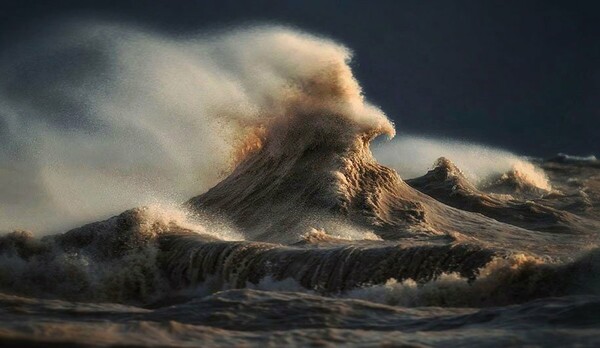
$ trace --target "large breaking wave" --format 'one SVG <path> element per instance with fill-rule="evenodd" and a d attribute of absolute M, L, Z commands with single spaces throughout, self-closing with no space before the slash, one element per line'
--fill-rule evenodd
<path fill-rule="evenodd" d="M 289 114 L 321 114 L 326 121 L 332 112 L 355 118 L 354 126 L 390 133 L 394 130 L 381 111 L 365 102 L 347 64 L 352 54 L 348 49 L 331 41 L 280 27 L 253 27 L 182 38 L 175 38 L 127 26 L 104 23 L 78 23 L 74 22 L 37 37 L 33 37 L 2 53 L 0 63 L 1 164 L 0 230 L 24 228 L 42 232 L 55 231 L 143 204 L 181 201 L 214 185 L 246 152 L 259 145 L 256 138 L 268 124 L 277 121 L 280 125 Z"/>
<path fill-rule="evenodd" d="M 0 189 L 0 229 L 21 227 L 46 232 L 129 209 L 119 215 L 40 239 L 22 229 L 0 237 L 0 291 L 22 295 L 82 301 L 104 301 L 156 306 L 184 297 L 236 288 L 303 291 L 333 297 L 351 297 L 407 306 L 484 306 L 514 304 L 542 297 L 598 293 L 597 220 L 581 212 L 567 186 L 554 187 L 544 172 L 528 161 L 503 152 L 488 149 L 481 164 L 473 146 L 442 146 L 432 141 L 416 140 L 415 157 L 428 163 L 415 179 L 404 181 L 395 170 L 378 163 L 369 146 L 380 135 L 394 136 L 394 127 L 381 110 L 366 101 L 349 65 L 350 51 L 336 42 L 280 27 L 253 27 L 177 39 L 123 26 L 95 24 L 75 33 L 76 23 L 2 55 L 2 141 L 0 179 L 7 184 Z M 399 170 L 422 166 L 394 149 L 412 149 L 402 139 L 377 153 Z"/>

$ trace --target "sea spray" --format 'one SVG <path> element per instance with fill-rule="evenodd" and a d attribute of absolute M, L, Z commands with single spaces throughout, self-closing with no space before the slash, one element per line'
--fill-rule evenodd
<path fill-rule="evenodd" d="M 7 185 L 0 186 L 0 230 L 29 229 L 37 233 L 57 232 L 97 218 L 156 201 L 180 202 L 211 187 L 252 149 L 261 146 L 261 130 L 276 122 L 281 130 L 285 127 L 285 117 L 301 113 L 341 113 L 354 119 L 356 126 L 393 134 L 393 128 L 381 111 L 365 102 L 360 89 L 347 64 L 352 55 L 348 49 L 332 41 L 282 27 L 266 26 L 231 29 L 208 34 L 176 38 L 127 25 L 105 22 L 85 22 L 71 21 L 4 51 L 0 56 L 0 164 L 0 180 Z"/>

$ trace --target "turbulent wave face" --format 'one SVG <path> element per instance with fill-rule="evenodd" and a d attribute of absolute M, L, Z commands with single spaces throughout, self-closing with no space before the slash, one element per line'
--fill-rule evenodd
<path fill-rule="evenodd" d="M 379 136 L 394 137 L 394 127 L 382 111 L 365 100 L 349 66 L 350 50 L 332 41 L 281 27 L 252 27 L 177 39 L 121 25 L 74 23 L 2 53 L 0 89 L 2 183 L 0 190 L 0 229 L 33 228 L 38 235 L 21 229 L 0 236 L 0 338 L 15 344 L 83 343 L 77 332 L 91 329 L 100 344 L 162 345 L 294 343 L 308 345 L 325 341 L 360 344 L 414 342 L 435 345 L 462 344 L 536 344 L 551 336 L 557 325 L 565 331 L 560 339 L 581 342 L 597 334 L 598 318 L 585 313 L 586 308 L 598 308 L 600 257 L 598 246 L 600 179 L 594 160 L 555 160 L 535 163 L 505 152 L 462 143 L 407 137 L 379 145 L 373 156 L 370 143 Z M 42 238 L 39 234 L 76 224 L 81 220 L 98 221 Z M 536 324 L 547 336 L 534 337 L 529 333 Z M 106 329 L 111 335 L 101 335 L 90 323 Z"/>
<path fill-rule="evenodd" d="M 259 135 L 270 123 L 277 122 L 284 128 L 285 119 L 301 113 L 327 118 L 332 112 L 355 119 L 354 126 L 389 133 L 394 130 L 380 110 L 365 103 L 347 64 L 351 54 L 346 48 L 328 40 L 278 27 L 257 27 L 177 39 L 120 25 L 73 23 L 40 37 L 32 38 L 2 54 L 0 68 L 1 164 L 0 178 L 4 184 L 0 190 L 0 230 L 23 228 L 44 232 L 60 229 L 143 204 L 180 201 L 215 184 L 244 153 L 259 145 Z"/>

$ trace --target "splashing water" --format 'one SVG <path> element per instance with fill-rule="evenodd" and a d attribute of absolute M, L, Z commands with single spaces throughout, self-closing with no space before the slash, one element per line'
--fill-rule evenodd
<path fill-rule="evenodd" d="M 525 159 L 506 151 L 476 144 L 452 140 L 427 138 L 408 135 L 401 135 L 391 142 L 380 143 L 374 149 L 375 156 L 384 164 L 396 169 L 403 178 L 413 178 L 425 174 L 432 166 L 438 158 L 445 157 L 449 159 L 459 167 L 470 181 L 479 186 L 484 186 L 489 180 L 511 171 L 518 173 L 521 179 L 534 186 L 547 191 L 551 191 L 551 184 L 543 171 Z"/>

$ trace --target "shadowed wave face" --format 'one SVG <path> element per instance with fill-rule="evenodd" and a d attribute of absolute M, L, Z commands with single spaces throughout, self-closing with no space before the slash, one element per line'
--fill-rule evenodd
<path fill-rule="evenodd" d="M 576 340 L 598 320 L 584 316 L 585 303 L 596 308 L 600 294 L 598 245 L 600 186 L 595 161 L 530 161 L 499 150 L 484 150 L 488 163 L 476 163 L 480 147 L 464 144 L 443 147 L 438 141 L 405 140 L 381 144 L 376 155 L 399 170 L 420 168 L 402 151 L 416 145 L 433 168 L 405 182 L 395 170 L 379 163 L 371 152 L 371 142 L 380 135 L 395 136 L 394 127 L 381 110 L 366 101 L 350 69 L 350 50 L 332 41 L 281 27 L 251 27 L 184 38 L 172 38 L 126 26 L 102 23 L 89 24 L 73 23 L 2 54 L 0 92 L 3 131 L 0 179 L 11 184 L 0 189 L 0 228 L 16 231 L 0 236 L 0 299 L 6 320 L 19 321 L 19 308 L 40 309 L 21 329 L 0 320 L 6 337 L 17 343 L 48 342 L 48 336 L 25 337 L 22 331 L 31 328 L 46 332 L 50 321 L 62 329 L 62 342 L 81 343 L 73 333 L 86 325 L 68 316 L 73 307 L 90 317 L 106 318 L 105 325 L 123 334 L 108 335 L 102 342 L 153 345 L 135 333 L 150 330 L 163 335 L 157 341 L 166 344 L 213 340 L 218 330 L 226 344 L 267 342 L 250 331 L 284 330 L 282 341 L 314 344 L 319 322 L 340 335 L 361 327 L 378 333 L 348 337 L 349 343 L 369 343 L 394 330 L 448 330 L 452 337 L 480 338 L 483 344 L 497 343 L 489 332 L 461 331 L 473 324 L 517 330 L 516 338 L 527 344 L 527 317 L 541 326 L 553 324 L 530 313 L 548 312 Z M 273 316 L 295 316 L 305 313 L 308 324 L 273 323 Z M 38 236 L 85 220 L 94 222 L 57 234 Z M 417 342 L 441 342 L 435 334 Z M 257 306 L 269 315 L 254 316 Z M 172 322 L 164 328 L 158 318 Z M 126 210 L 110 218 L 101 217 Z"/>

